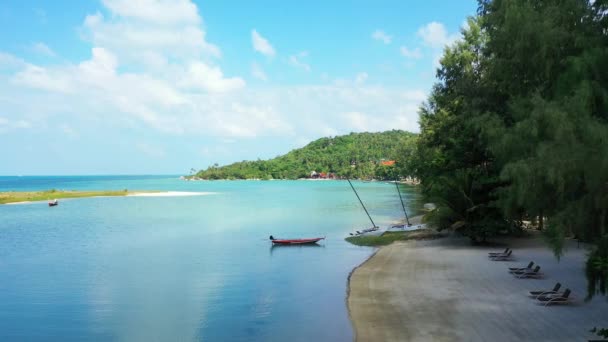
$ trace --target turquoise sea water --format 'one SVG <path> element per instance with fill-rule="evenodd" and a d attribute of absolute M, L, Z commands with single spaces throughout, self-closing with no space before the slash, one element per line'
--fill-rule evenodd
<path fill-rule="evenodd" d="M 211 195 L 188 197 L 130 197 L 67 199 L 52 209 L 43 202 L 0 206 L 0 341 L 59 341 L 108 340 L 127 341 L 351 341 L 352 331 L 345 302 L 348 273 L 373 253 L 371 248 L 353 246 L 343 241 L 349 232 L 371 226 L 347 182 L 341 181 L 239 181 L 189 182 L 166 176 L 83 176 L 79 177 L 0 177 L 0 191 L 50 189 L 117 189 L 215 192 Z M 401 217 L 401 208 L 394 184 L 353 182 L 376 223 L 382 227 Z M 320 246 L 271 247 L 268 237 L 271 233 L 276 237 L 328 237 Z M 405 201 L 412 206 L 418 195 L 413 187 L 403 187 Z"/>

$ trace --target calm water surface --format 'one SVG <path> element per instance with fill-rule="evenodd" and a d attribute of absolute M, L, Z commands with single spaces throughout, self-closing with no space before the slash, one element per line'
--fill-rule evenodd
<path fill-rule="evenodd" d="M 45 203 L 0 206 L 0 340 L 52 340 L 71 341 L 94 340 L 147 341 L 351 341 L 352 333 L 345 302 L 348 273 L 374 251 L 370 248 L 352 246 L 342 239 L 350 232 L 370 225 L 346 181 L 237 181 L 187 182 L 168 176 L 83 176 L 78 177 L 0 177 L 0 191 L 50 189 L 109 189 L 207 191 L 217 194 L 192 197 L 127 197 L 62 200 L 59 206 L 50 209 Z M 400 217 L 401 207 L 393 184 L 355 182 L 356 186 L 377 224 L 383 226 Z M 269 234 L 279 237 L 328 236 L 322 246 L 270 247 Z M 405 200 L 413 206 L 418 195 L 414 188 L 405 187 Z"/>

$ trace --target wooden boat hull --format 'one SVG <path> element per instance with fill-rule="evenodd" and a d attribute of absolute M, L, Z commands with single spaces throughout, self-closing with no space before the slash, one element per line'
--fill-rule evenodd
<path fill-rule="evenodd" d="M 309 244 L 313 244 L 318 242 L 319 241 L 325 239 L 323 238 L 314 238 L 310 239 L 277 239 L 271 240 L 273 244 L 282 245 L 294 245 Z"/>

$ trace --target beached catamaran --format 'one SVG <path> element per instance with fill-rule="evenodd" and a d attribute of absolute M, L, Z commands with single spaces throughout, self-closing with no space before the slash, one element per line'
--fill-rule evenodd
<path fill-rule="evenodd" d="M 353 185 L 351 181 L 347 177 L 347 180 L 355 194 L 363 208 L 369 219 L 372 225 L 372 227 L 360 231 L 356 231 L 357 235 L 366 233 L 374 231 L 377 231 L 379 228 L 374 222 L 365 206 Z"/>
<path fill-rule="evenodd" d="M 412 226 L 412 225 L 409 220 L 402 197 L 400 192 L 399 185 L 397 180 L 396 179 L 394 183 L 397 189 L 397 191 L 399 195 L 401 205 L 403 209 L 403 211 L 405 215 L 407 226 L 408 227 Z M 398 225 L 393 225 L 392 228 L 405 228 L 406 226 L 405 224 L 402 224 Z"/>

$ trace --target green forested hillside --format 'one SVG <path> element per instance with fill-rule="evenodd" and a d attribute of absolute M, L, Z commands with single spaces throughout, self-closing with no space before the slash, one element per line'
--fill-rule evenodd
<path fill-rule="evenodd" d="M 352 133 L 348 135 L 322 138 L 312 142 L 306 146 L 270 160 L 244 161 L 220 167 L 215 165 L 196 173 L 195 177 L 206 179 L 295 179 L 308 177 L 312 171 L 330 173 L 335 173 L 337 177 L 388 179 L 394 179 L 398 174 L 405 171 L 398 166 L 404 164 L 403 158 L 411 154 L 416 141 L 416 134 L 398 130 L 394 130 L 378 133 Z M 397 160 L 397 166 L 383 166 L 379 162 L 383 160 Z"/>

